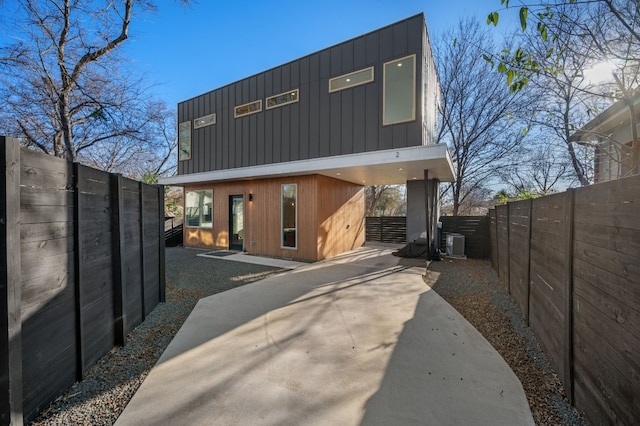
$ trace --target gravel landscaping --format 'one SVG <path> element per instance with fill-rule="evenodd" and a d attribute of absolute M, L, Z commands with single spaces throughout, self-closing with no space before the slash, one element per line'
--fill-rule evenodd
<path fill-rule="evenodd" d="M 177 247 L 166 249 L 167 302 L 157 306 L 144 322 L 129 334 L 126 346 L 114 348 L 86 373 L 84 381 L 77 383 L 50 405 L 32 425 L 112 425 L 200 298 L 259 280 L 283 271 L 275 268 L 231 261 L 197 257 L 199 251 Z M 476 327 L 505 359 L 522 382 L 537 425 L 585 425 L 583 419 L 566 401 L 563 388 L 554 371 L 549 365 L 534 336 L 523 320 L 516 305 L 500 284 L 489 262 L 476 260 L 447 260 L 433 262 L 425 281 Z"/>

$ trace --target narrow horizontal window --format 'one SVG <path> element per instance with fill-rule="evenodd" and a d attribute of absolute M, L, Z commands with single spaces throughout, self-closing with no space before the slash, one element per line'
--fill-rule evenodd
<path fill-rule="evenodd" d="M 196 118 L 194 121 L 194 129 L 196 129 L 207 126 L 216 124 L 216 114 L 214 113 L 202 117 Z"/>
<path fill-rule="evenodd" d="M 234 117 L 237 118 L 255 113 L 262 111 L 262 100 L 258 100 L 253 102 L 234 107 Z"/>
<path fill-rule="evenodd" d="M 368 68 L 364 69 L 330 79 L 329 82 L 329 92 L 333 92 L 356 86 L 368 83 L 374 81 L 374 70 L 373 66 Z"/>
<path fill-rule="evenodd" d="M 191 158 L 191 122 L 184 122 L 179 124 L 179 161 L 187 160 Z"/>
<path fill-rule="evenodd" d="M 411 55 L 384 64 L 383 89 L 383 125 L 387 125 L 411 121 L 415 120 L 416 112 L 416 76 L 415 63 L 416 55 Z"/>
<path fill-rule="evenodd" d="M 289 104 L 293 103 L 298 102 L 299 97 L 299 93 L 298 89 L 297 89 L 269 97 L 266 100 L 266 109 L 270 109 L 275 108 Z"/>

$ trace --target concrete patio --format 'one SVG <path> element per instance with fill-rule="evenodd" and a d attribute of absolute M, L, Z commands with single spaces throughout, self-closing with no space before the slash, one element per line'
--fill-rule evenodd
<path fill-rule="evenodd" d="M 393 246 L 367 246 L 325 261 L 298 267 L 292 271 L 200 300 L 180 330 L 118 420 L 117 425 L 194 424 L 247 425 L 378 425 L 453 425 L 534 425 L 521 384 L 504 360 L 472 326 L 423 281 L 424 262 L 392 256 Z"/>

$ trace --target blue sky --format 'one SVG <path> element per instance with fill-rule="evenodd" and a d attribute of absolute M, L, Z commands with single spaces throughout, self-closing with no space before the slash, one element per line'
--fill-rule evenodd
<path fill-rule="evenodd" d="M 173 109 L 179 102 L 368 32 L 422 12 L 425 14 L 430 35 L 432 39 L 456 24 L 461 16 L 476 17 L 484 22 L 488 13 L 501 8 L 500 0 L 326 0 L 244 0 L 198 0 L 190 7 L 180 7 L 178 0 L 157 0 L 158 13 L 135 16 L 131 24 L 130 37 L 123 46 L 135 69 L 144 74 L 149 84 L 154 83 L 153 94 L 162 99 Z M 9 41 L 14 35 L 9 33 L 8 16 L 0 12 L 0 44 Z M 0 9 L 13 9 L 13 0 L 0 0 Z M 497 31 L 502 32 L 507 28 L 501 24 Z M 518 11 L 514 8 L 511 15 Z"/>
<path fill-rule="evenodd" d="M 159 10 L 157 14 L 147 15 L 134 22 L 131 32 L 132 40 L 128 41 L 128 54 L 138 69 L 146 73 L 149 80 L 158 83 L 154 90 L 172 109 L 181 101 L 260 72 L 424 11 L 431 38 L 435 37 L 448 27 L 456 24 L 460 16 L 478 17 L 484 21 L 489 12 L 500 9 L 500 0 L 379 0 L 307 1 L 303 0 L 241 1 L 223 1 L 201 0 L 190 8 L 182 8 L 171 0 L 158 1 Z"/>

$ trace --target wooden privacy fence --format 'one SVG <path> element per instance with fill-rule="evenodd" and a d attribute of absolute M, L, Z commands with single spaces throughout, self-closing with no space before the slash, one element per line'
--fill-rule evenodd
<path fill-rule="evenodd" d="M 489 257 L 490 253 L 489 224 L 489 220 L 488 216 L 441 216 L 439 220 L 442 224 L 442 228 L 440 244 L 440 248 L 446 248 L 446 235 L 450 233 L 458 233 L 465 236 L 465 255 L 470 258 L 484 259 Z"/>
<path fill-rule="evenodd" d="M 573 404 L 584 412 L 590 424 L 634 424 L 640 416 L 640 176 L 634 176 L 532 200 L 509 203 L 490 211 L 491 260 L 503 283 L 519 306 L 564 385 Z"/>
<path fill-rule="evenodd" d="M 402 216 L 387 216 L 385 217 L 366 217 L 365 224 L 365 241 L 371 241 L 389 243 L 405 243 L 406 241 L 407 232 L 406 217 Z"/>
<path fill-rule="evenodd" d="M 124 345 L 127 334 L 164 298 L 164 192 L 162 186 L 151 186 L 46 155 L 19 149 L 18 140 L 0 137 L 0 156 L 3 180 L 0 186 L 0 246 L 2 250 L 0 273 L 0 326 L 2 345 L 0 356 L 0 424 L 19 424 L 32 419 L 56 397 L 84 375 L 87 369 L 115 345 Z"/>

